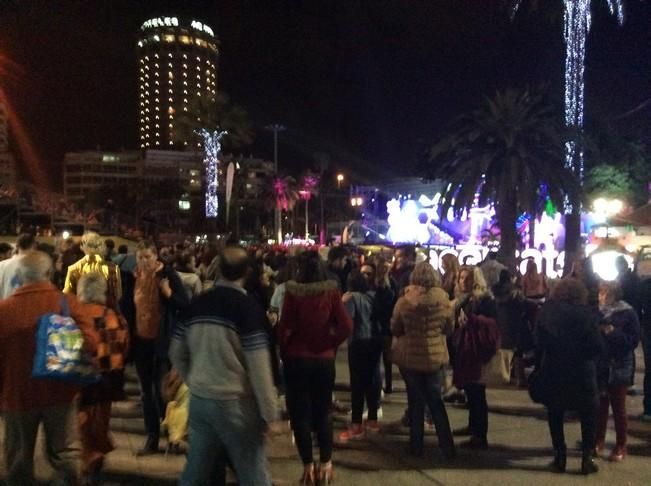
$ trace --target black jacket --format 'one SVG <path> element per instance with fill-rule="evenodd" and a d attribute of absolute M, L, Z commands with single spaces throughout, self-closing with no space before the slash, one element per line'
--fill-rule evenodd
<path fill-rule="evenodd" d="M 162 308 L 161 315 L 161 325 L 159 334 L 156 340 L 156 351 L 158 356 L 167 359 L 168 355 L 169 347 L 173 331 L 179 320 L 181 313 L 188 309 L 190 302 L 182 282 L 176 271 L 170 266 L 166 264 L 158 273 L 161 279 L 168 279 L 172 294 L 168 300 L 161 295 Z"/>
<path fill-rule="evenodd" d="M 598 327 L 599 315 L 587 306 L 575 305 L 566 302 L 550 300 L 541 309 L 536 330 L 537 358 L 541 376 L 549 393 L 545 404 L 551 408 L 578 410 L 594 405 L 598 396 L 597 385 L 596 360 L 601 356 L 605 349 Z"/>

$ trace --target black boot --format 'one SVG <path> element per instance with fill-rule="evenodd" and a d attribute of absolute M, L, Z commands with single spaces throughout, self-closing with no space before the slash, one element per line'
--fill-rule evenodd
<path fill-rule="evenodd" d="M 594 461 L 593 454 L 593 450 L 586 450 L 588 451 L 583 451 L 581 467 L 581 473 L 585 475 L 596 473 L 599 469 L 597 465 Z"/>
<path fill-rule="evenodd" d="M 556 472 L 563 473 L 566 471 L 566 449 L 565 448 L 561 449 L 554 449 L 554 459 L 551 465 L 552 469 Z"/>
<path fill-rule="evenodd" d="M 159 439 L 154 437 L 148 437 L 145 443 L 141 449 L 136 452 L 136 456 L 145 456 L 155 454 L 159 452 Z"/>

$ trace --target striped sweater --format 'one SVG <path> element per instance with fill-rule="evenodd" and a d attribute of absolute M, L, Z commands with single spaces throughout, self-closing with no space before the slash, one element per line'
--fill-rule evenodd
<path fill-rule="evenodd" d="M 260 306 L 240 288 L 225 281 L 218 281 L 213 288 L 197 297 L 192 303 L 185 321 L 176 327 L 170 350 L 170 356 L 172 363 L 190 389 L 191 393 L 202 398 L 217 400 L 231 400 L 255 397 L 262 419 L 268 423 L 277 419 L 276 393 L 273 385 L 268 335 L 264 329 L 264 313 Z"/>

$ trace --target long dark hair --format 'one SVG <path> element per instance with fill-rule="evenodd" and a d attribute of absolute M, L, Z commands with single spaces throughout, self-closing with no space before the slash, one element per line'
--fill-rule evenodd
<path fill-rule="evenodd" d="M 298 256 L 298 269 L 296 277 L 296 281 L 300 283 L 310 283 L 328 280 L 328 277 L 325 265 L 319 255 L 316 251 L 307 251 Z"/>

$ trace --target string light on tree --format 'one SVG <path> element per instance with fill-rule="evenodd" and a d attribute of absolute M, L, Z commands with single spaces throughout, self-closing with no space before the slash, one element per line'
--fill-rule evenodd
<path fill-rule="evenodd" d="M 563 0 L 564 10 L 564 36 L 566 48 L 565 61 L 565 122 L 568 127 L 582 128 L 584 120 L 584 101 L 585 83 L 584 76 L 585 70 L 586 42 L 591 26 L 591 7 L 594 0 Z M 579 175 L 581 180 L 583 176 L 583 151 L 574 141 L 566 142 L 566 164 Z M 623 24 L 624 19 L 623 0 L 606 0 L 612 15 L 616 16 L 619 24 Z M 513 15 L 517 12 L 524 0 L 514 0 Z"/>
<path fill-rule="evenodd" d="M 225 131 L 211 131 L 204 129 L 195 132 L 203 138 L 204 156 L 204 162 L 206 174 L 205 207 L 205 214 L 207 218 L 216 218 L 218 214 L 218 195 L 217 191 L 218 187 L 218 157 L 221 150 L 221 138 L 229 132 Z"/>

